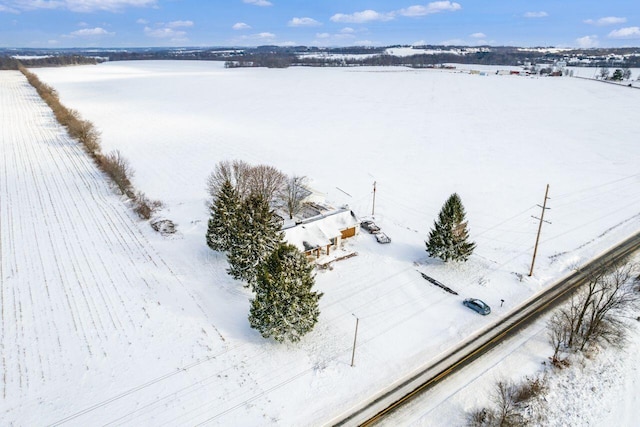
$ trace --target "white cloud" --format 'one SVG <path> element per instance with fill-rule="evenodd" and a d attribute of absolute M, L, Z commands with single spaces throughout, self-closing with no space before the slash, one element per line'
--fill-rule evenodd
<path fill-rule="evenodd" d="M 338 33 L 333 35 L 333 37 L 337 40 L 343 40 L 354 39 L 356 36 L 354 34 L 346 33 Z"/>
<path fill-rule="evenodd" d="M 193 21 L 187 20 L 188 21 L 180 20 L 176 20 L 178 21 L 173 21 L 166 24 L 167 27 L 172 28 L 182 28 L 193 27 L 194 25 Z"/>
<path fill-rule="evenodd" d="M 635 26 L 633 27 L 629 27 L 623 28 L 616 30 L 611 31 L 607 36 L 611 38 L 628 39 L 640 39 L 640 27 Z"/>
<path fill-rule="evenodd" d="M 235 24 L 232 27 L 233 30 L 243 30 L 249 29 L 253 28 L 249 25 L 243 22 L 239 22 Z"/>
<path fill-rule="evenodd" d="M 326 32 L 320 33 L 316 33 L 315 36 L 314 44 L 323 45 L 328 45 L 332 43 L 342 43 L 346 40 L 352 40 L 356 38 L 355 31 L 349 32 L 350 31 L 345 32 L 341 31 L 337 33 L 330 33 Z M 352 42 L 355 44 L 357 44 L 356 42 Z"/>
<path fill-rule="evenodd" d="M 441 42 L 442 45 L 449 46 L 453 45 L 458 46 L 462 46 L 466 45 L 466 42 L 464 40 L 460 39 L 449 39 L 451 40 L 446 40 Z"/>
<path fill-rule="evenodd" d="M 247 42 L 252 44 L 257 42 L 260 43 L 266 43 L 275 44 L 275 39 L 277 38 L 276 34 L 269 32 L 263 32 L 259 33 L 246 35 L 243 35 L 239 37 L 232 40 L 232 44 L 236 43 L 240 43 L 244 44 Z"/>
<path fill-rule="evenodd" d="M 595 20 L 591 19 L 585 20 L 584 23 L 592 25 L 603 26 L 621 24 L 627 22 L 627 19 L 623 17 L 605 17 Z"/>
<path fill-rule="evenodd" d="M 5 13 L 19 14 L 20 12 L 16 9 L 7 6 L 1 5 L 0 6 L 0 13 L 4 12 Z"/>
<path fill-rule="evenodd" d="M 483 39 L 487 37 L 484 33 L 480 32 L 478 32 L 470 35 L 470 37 L 478 39 Z"/>
<path fill-rule="evenodd" d="M 422 16 L 437 13 L 449 11 L 451 12 L 459 10 L 462 8 L 460 4 L 455 2 L 447 1 L 435 1 L 437 2 L 432 2 L 425 6 L 421 5 L 417 5 L 411 6 L 407 8 L 398 10 L 396 13 L 403 16 L 411 17 Z"/>
<path fill-rule="evenodd" d="M 356 46 L 369 46 L 374 45 L 374 42 L 370 40 L 360 40 L 354 42 Z"/>
<path fill-rule="evenodd" d="M 597 35 L 589 35 L 576 39 L 577 46 L 581 48 L 590 48 L 597 47 L 599 43 Z"/>
<path fill-rule="evenodd" d="M 461 9 L 462 7 L 459 3 L 448 1 L 437 1 L 422 5 L 415 5 L 405 8 L 389 12 L 379 12 L 370 9 L 350 14 L 337 13 L 330 18 L 332 22 L 347 23 L 360 23 L 376 21 L 389 21 L 395 19 L 396 16 L 411 17 L 415 17 L 444 12 L 453 12 Z"/>
<path fill-rule="evenodd" d="M 345 34 L 352 34 L 356 32 L 357 31 L 350 27 L 346 27 L 342 29 L 341 28 L 340 33 Z"/>
<path fill-rule="evenodd" d="M 352 14 L 346 14 L 338 13 L 333 15 L 330 19 L 331 21 L 339 23 L 362 23 L 376 21 L 388 21 L 394 19 L 393 13 L 380 13 L 373 10 L 365 10 L 360 12 L 356 12 Z"/>
<path fill-rule="evenodd" d="M 141 18 L 136 21 L 137 24 L 140 24 L 145 25 L 149 23 L 149 21 L 145 19 L 143 19 Z"/>
<path fill-rule="evenodd" d="M 160 39 L 166 39 L 175 43 L 188 42 L 187 32 L 182 29 L 186 28 L 190 28 L 195 25 L 193 21 L 187 20 L 178 20 L 165 23 L 156 23 L 154 28 L 146 25 L 144 26 L 144 34 L 149 37 Z M 144 20 L 139 20 L 139 23 L 147 22 Z"/>
<path fill-rule="evenodd" d="M 89 12 L 100 11 L 118 12 L 129 7 L 151 7 L 156 6 L 158 0 L 12 0 L 4 3 L 10 4 L 12 10 L 13 9 L 26 11 L 44 9 L 67 9 L 74 12 L 81 12 L 85 13 Z M 2 9 L 6 6 L 0 6 Z"/>
<path fill-rule="evenodd" d="M 259 39 L 272 39 L 276 38 L 276 35 L 272 33 L 268 32 L 262 32 L 255 35 L 255 37 Z"/>
<path fill-rule="evenodd" d="M 287 25 L 291 27 L 310 27 L 323 25 L 321 23 L 312 18 L 307 17 L 297 18 L 299 17 L 295 17 L 289 21 Z"/>
<path fill-rule="evenodd" d="M 271 6 L 274 4 L 269 1 L 265 0 L 243 0 L 243 2 L 247 4 L 251 4 L 257 6 L 263 6 L 261 7 L 267 6 Z"/>
<path fill-rule="evenodd" d="M 86 28 L 79 30 L 71 32 L 69 36 L 78 37 L 89 37 L 109 35 L 113 35 L 116 33 L 109 32 L 104 29 L 100 27 L 96 27 L 94 28 Z"/>
<path fill-rule="evenodd" d="M 547 12 L 541 11 L 537 12 L 528 12 L 523 15 L 526 18 L 543 18 L 549 16 Z"/>
<path fill-rule="evenodd" d="M 173 39 L 182 39 L 186 36 L 186 32 L 167 27 L 163 27 L 154 29 L 149 27 L 145 27 L 144 30 L 145 35 L 155 38 L 159 38 L 166 39 L 164 38 Z"/>

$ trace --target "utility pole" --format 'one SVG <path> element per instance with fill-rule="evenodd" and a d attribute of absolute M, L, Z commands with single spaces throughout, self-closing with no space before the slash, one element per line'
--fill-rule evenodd
<path fill-rule="evenodd" d="M 354 361 L 356 345 L 357 336 L 359 319 L 355 314 L 351 314 L 355 317 L 356 317 L 356 324 L 354 338 L 353 348 L 352 352 L 351 367 L 355 366 L 354 365 Z"/>
<path fill-rule="evenodd" d="M 544 221 L 544 214 L 547 209 L 551 209 L 546 207 L 547 200 L 549 199 L 548 195 L 549 189 L 549 184 L 547 184 L 546 189 L 544 200 L 542 206 L 539 205 L 542 209 L 540 218 L 532 217 L 539 220 L 539 224 L 534 250 L 530 271 L 528 275 L 529 277 L 532 276 L 536 257 L 542 225 L 543 221 L 544 222 L 551 224 L 549 221 Z"/>
<path fill-rule="evenodd" d="M 373 186 L 373 196 L 372 213 L 372 217 L 374 217 L 375 213 L 375 207 L 376 189 L 376 181 L 374 181 Z"/>

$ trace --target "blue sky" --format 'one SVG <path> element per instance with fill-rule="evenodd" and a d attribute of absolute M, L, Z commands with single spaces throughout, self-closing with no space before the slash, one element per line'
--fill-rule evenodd
<path fill-rule="evenodd" d="M 640 5 L 637 0 L 613 0 L 601 1 L 579 0 L 472 0 L 423 2 L 412 0 L 308 0 L 0 0 L 0 47 L 137 47 L 160 46 L 253 46 L 269 44 L 335 46 L 408 44 L 440 44 L 587 47 L 609 47 L 640 46 Z"/>

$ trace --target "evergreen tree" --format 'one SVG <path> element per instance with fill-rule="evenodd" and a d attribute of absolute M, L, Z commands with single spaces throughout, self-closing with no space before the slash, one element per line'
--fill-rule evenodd
<path fill-rule="evenodd" d="M 611 78 L 611 80 L 616 81 L 622 81 L 624 75 L 622 69 L 616 69 L 613 74 Z"/>
<path fill-rule="evenodd" d="M 240 196 L 229 180 L 225 180 L 221 187 L 220 187 L 210 208 L 211 215 L 208 224 L 208 228 L 206 238 L 207 245 L 212 249 L 218 251 L 229 251 L 231 243 L 236 233 L 238 215 L 240 204 Z"/>
<path fill-rule="evenodd" d="M 430 231 L 426 247 L 431 257 L 436 257 L 441 259 L 446 262 L 450 260 L 459 261 L 466 261 L 475 248 L 475 243 L 468 241 L 468 235 L 467 222 L 465 219 L 466 214 L 460 198 L 455 192 L 449 198 L 443 206 L 439 214 L 438 220 L 434 222 L 434 228 Z"/>
<path fill-rule="evenodd" d="M 304 254 L 294 246 L 282 242 L 265 262 L 259 272 L 255 286 L 256 297 L 251 301 L 249 320 L 251 327 L 259 331 L 264 338 L 272 337 L 279 342 L 287 340 L 294 342 L 298 341 L 304 335 L 312 330 L 318 320 L 319 312 L 318 302 L 323 293 L 310 291 L 314 284 L 314 278 L 312 274 L 313 267 L 309 262 Z"/>
<path fill-rule="evenodd" d="M 236 225 L 233 234 L 230 238 L 228 250 L 228 259 L 230 266 L 228 273 L 236 279 L 245 281 L 247 285 L 253 287 L 260 267 L 273 251 L 277 248 L 283 237 L 280 224 L 270 208 L 266 199 L 258 193 L 249 195 L 241 204 L 236 217 Z"/>

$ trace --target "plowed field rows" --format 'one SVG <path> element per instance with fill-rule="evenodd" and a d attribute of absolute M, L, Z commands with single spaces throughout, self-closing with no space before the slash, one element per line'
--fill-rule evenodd
<path fill-rule="evenodd" d="M 55 120 L 51 112 L 19 72 L 0 72 L 0 308 L 0 400 L 4 402 L 0 420 L 21 424 L 30 419 L 29 408 L 52 396 L 48 391 L 53 386 L 62 406 L 72 403 L 80 381 L 88 387 L 83 393 L 118 382 L 111 393 L 137 383 L 137 375 L 127 381 L 131 371 L 158 375 L 206 355 L 224 342 L 192 295 L 164 261 L 150 246 L 129 208 L 117 196 L 77 142 L 71 140 Z M 181 318 L 186 311 L 189 319 Z M 155 364 L 148 365 L 150 356 Z"/>

